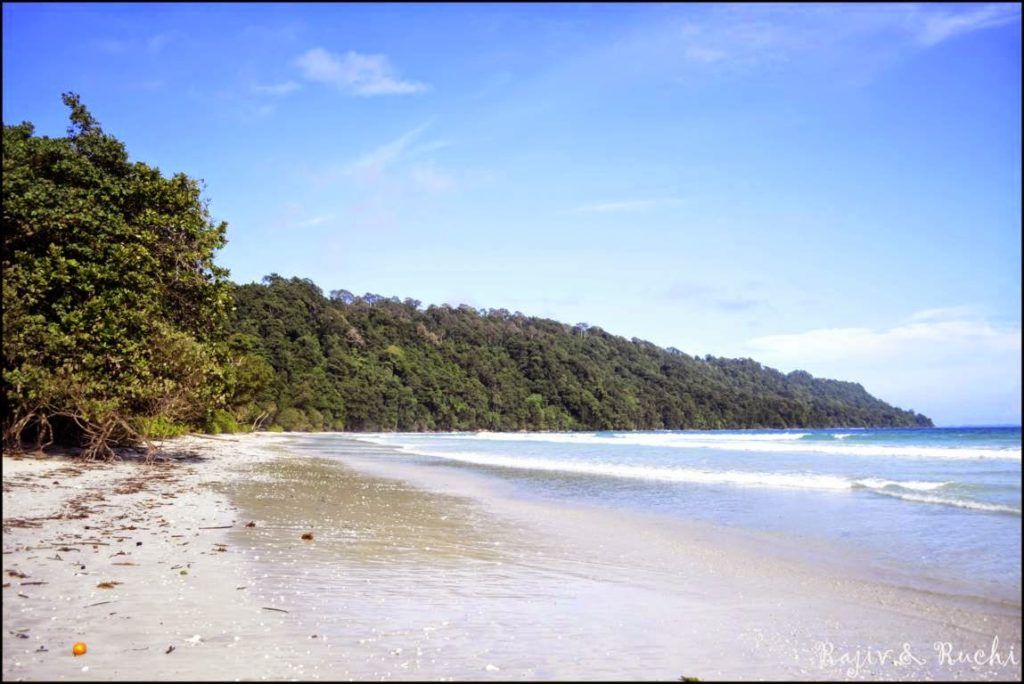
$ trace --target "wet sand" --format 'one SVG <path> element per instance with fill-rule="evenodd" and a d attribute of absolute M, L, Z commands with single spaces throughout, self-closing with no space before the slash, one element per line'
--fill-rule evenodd
<path fill-rule="evenodd" d="M 398 463 L 384 449 L 352 440 L 328 459 L 299 456 L 293 438 L 276 434 L 176 440 L 173 450 L 205 457 L 205 461 L 153 467 L 127 463 L 86 467 L 58 459 L 4 459 L 3 674 L 5 679 L 677 679 L 682 675 L 711 679 L 925 678 L 1020 679 L 1020 603 L 973 601 L 860 580 L 821 564 L 772 554 L 772 539 L 709 526 L 605 510 L 524 500 L 456 470 Z M 1016 655 L 1016 665 L 989 664 L 993 636 L 1000 656 Z M 985 649 L 984 664 L 947 661 L 978 649 Z M 76 640 L 89 644 L 89 654 L 75 659 L 69 650 Z M 951 658 L 941 659 L 933 643 L 950 642 Z"/>

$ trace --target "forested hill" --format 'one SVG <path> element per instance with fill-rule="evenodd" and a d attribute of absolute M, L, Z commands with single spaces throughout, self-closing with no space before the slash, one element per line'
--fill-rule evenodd
<path fill-rule="evenodd" d="M 241 367 L 239 388 L 251 384 L 253 393 L 240 392 L 232 411 L 240 422 L 290 430 L 592 430 L 826 427 L 849 426 L 924 427 L 933 424 L 926 416 L 898 409 L 868 394 L 858 383 L 814 378 L 803 370 L 785 374 L 749 359 L 701 358 L 639 340 L 614 336 L 597 327 L 575 326 L 501 310 L 479 311 L 467 306 L 422 308 L 418 301 L 333 291 L 328 299 L 311 281 L 271 275 L 263 283 L 234 286 L 235 307 L 229 321 L 230 344 Z"/>
<path fill-rule="evenodd" d="M 114 458 L 116 446 L 135 446 L 197 429 L 218 432 L 253 429 L 320 430 L 571 430 L 863 426 L 931 426 L 928 418 L 884 404 L 853 383 L 815 379 L 803 371 L 785 375 L 747 359 L 697 358 L 581 325 L 573 326 L 500 310 L 419 306 L 419 302 L 334 291 L 329 299 L 310 281 L 269 276 L 263 284 L 233 285 L 213 257 L 225 241 L 227 224 L 212 220 L 199 181 L 181 173 L 165 177 L 158 168 L 130 159 L 124 143 L 104 130 L 75 93 L 63 94 L 70 121 L 66 137 L 40 136 L 30 122 L 3 126 L 2 318 L 2 428 L 4 449 L 44 448 L 53 443 L 82 446 L 85 458 Z"/>

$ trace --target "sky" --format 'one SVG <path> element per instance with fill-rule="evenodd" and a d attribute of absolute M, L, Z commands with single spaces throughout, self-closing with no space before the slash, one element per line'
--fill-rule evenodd
<path fill-rule="evenodd" d="M 3 123 L 33 122 L 41 135 L 63 135 L 68 120 L 60 93 L 76 91 L 106 130 L 126 142 L 132 158 L 204 180 L 211 213 L 229 223 L 228 243 L 218 257 L 236 282 L 253 282 L 270 273 L 308 278 L 323 288 L 514 311 L 592 326 L 698 355 L 751 357 L 769 366 L 857 382 L 889 403 L 923 412 L 939 425 L 1021 424 L 1021 17 L 1017 4 L 783 5 L 630 5 L 3 4 Z"/>

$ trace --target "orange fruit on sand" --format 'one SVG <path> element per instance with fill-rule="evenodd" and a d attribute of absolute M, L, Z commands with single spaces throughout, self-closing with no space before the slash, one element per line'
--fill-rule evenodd
<path fill-rule="evenodd" d="M 85 654 L 87 650 L 86 644 L 82 642 L 78 642 L 73 645 L 72 651 L 74 656 L 80 656 Z"/>

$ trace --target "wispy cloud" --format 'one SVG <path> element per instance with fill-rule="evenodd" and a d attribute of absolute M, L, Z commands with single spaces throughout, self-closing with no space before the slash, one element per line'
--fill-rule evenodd
<path fill-rule="evenodd" d="M 975 307 L 967 305 L 954 306 L 925 309 L 915 312 L 908 317 L 908 321 L 915 322 L 954 320 L 979 320 L 980 314 Z"/>
<path fill-rule="evenodd" d="M 175 31 L 167 31 L 147 36 L 133 36 L 129 38 L 111 38 L 99 39 L 92 42 L 93 47 L 108 54 L 125 54 L 131 52 L 139 53 L 144 52 L 152 55 L 156 55 L 162 52 L 164 48 L 180 38 L 181 34 Z"/>
<path fill-rule="evenodd" d="M 905 323 L 884 329 L 857 327 L 822 328 L 799 333 L 765 336 L 749 340 L 748 347 L 773 357 L 798 361 L 839 360 L 857 358 L 889 358 L 909 353 L 931 356 L 937 353 L 1021 352 L 1021 327 L 999 328 L 980 318 L 965 318 L 961 308 L 924 310 L 911 315 Z"/>
<path fill-rule="evenodd" d="M 714 310 L 724 314 L 730 314 L 748 312 L 768 306 L 768 302 L 762 297 L 749 294 L 750 287 L 743 288 L 741 292 L 725 289 L 705 283 L 692 281 L 677 281 L 664 291 L 656 294 L 661 298 L 676 304 L 684 304 L 691 308 Z"/>
<path fill-rule="evenodd" d="M 146 50 L 152 54 L 157 54 L 163 50 L 171 41 L 173 36 L 169 33 L 161 33 L 149 37 L 146 41 Z"/>
<path fill-rule="evenodd" d="M 270 84 L 254 84 L 251 88 L 253 93 L 262 95 L 283 96 L 299 90 L 302 86 L 298 83 L 290 80 L 285 82 Z"/>
<path fill-rule="evenodd" d="M 657 198 L 635 199 L 589 203 L 575 207 L 571 211 L 579 213 L 606 213 L 629 212 L 648 210 L 666 206 L 676 205 L 682 202 L 681 198 L 669 197 Z"/>
<path fill-rule="evenodd" d="M 409 170 L 409 180 L 416 188 L 431 193 L 442 193 L 454 190 L 459 187 L 459 181 L 453 173 L 431 164 L 417 165 Z"/>
<path fill-rule="evenodd" d="M 852 327 L 819 328 L 802 332 L 763 336 L 749 340 L 739 352 L 785 370 L 802 368 L 820 376 L 858 380 L 870 391 L 897 405 L 918 408 L 941 424 L 963 419 L 980 420 L 1020 421 L 1021 411 L 1021 328 L 1019 322 L 1009 325 L 998 325 L 967 307 L 947 307 L 917 311 L 898 324 L 886 328 Z"/>
<path fill-rule="evenodd" d="M 348 174 L 363 180 L 372 180 L 378 178 L 387 167 L 403 156 L 408 157 L 415 151 L 414 144 L 427 129 L 430 124 L 422 124 L 362 155 L 343 167 Z M 420 149 L 426 147 L 421 144 Z"/>
<path fill-rule="evenodd" d="M 424 123 L 340 166 L 329 169 L 321 177 L 321 181 L 329 183 L 341 177 L 352 179 L 367 187 L 387 188 L 431 194 L 450 192 L 461 187 L 462 179 L 459 174 L 444 168 L 429 158 L 430 153 L 447 147 L 452 143 L 442 139 L 422 140 L 431 123 Z"/>
<path fill-rule="evenodd" d="M 363 54 L 351 51 L 341 55 L 335 55 L 322 48 L 318 47 L 309 50 L 297 58 L 295 62 L 307 80 L 328 85 L 348 93 L 360 96 L 394 95 L 418 93 L 427 90 L 429 86 L 425 83 L 403 80 L 398 77 L 387 56 L 376 54 Z"/>
<path fill-rule="evenodd" d="M 316 216 L 311 218 L 294 222 L 290 224 L 290 227 L 295 228 L 315 227 L 327 223 L 335 218 L 333 214 L 328 214 L 326 215 Z"/>
<path fill-rule="evenodd" d="M 1016 3 L 991 3 L 965 9 L 949 9 L 939 6 L 931 7 L 920 14 L 920 25 L 917 32 L 917 41 L 924 46 L 932 46 L 955 36 L 988 28 L 996 27 L 1020 20 L 1020 5 Z"/>
<path fill-rule="evenodd" d="M 121 54 L 127 51 L 130 47 L 130 43 L 124 40 L 114 39 L 106 38 L 108 39 L 99 39 L 92 42 L 92 45 L 99 51 L 109 54 Z"/>
<path fill-rule="evenodd" d="M 643 70 L 668 73 L 676 80 L 707 74 L 745 73 L 753 70 L 768 71 L 783 64 L 787 73 L 795 69 L 827 75 L 832 81 L 862 83 L 903 56 L 932 47 L 956 37 L 1021 21 L 1019 5 L 1008 3 L 992 3 L 971 6 L 931 4 L 822 4 L 798 6 L 776 3 L 694 5 L 681 10 L 668 9 L 658 15 L 658 21 L 635 26 L 603 51 L 602 73 L 637 77 L 639 64 Z"/>

